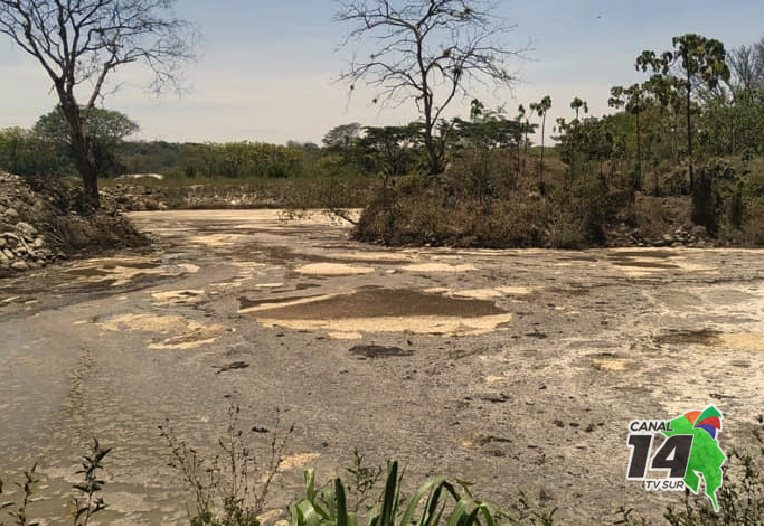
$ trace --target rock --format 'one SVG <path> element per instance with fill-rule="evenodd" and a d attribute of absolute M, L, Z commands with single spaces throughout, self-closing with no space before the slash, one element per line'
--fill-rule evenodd
<path fill-rule="evenodd" d="M 30 267 L 28 263 L 24 261 L 16 261 L 12 263 L 11 262 L 10 269 L 16 271 L 26 271 L 30 269 Z"/>
<path fill-rule="evenodd" d="M 38 232 L 36 228 L 27 223 L 21 222 L 16 225 L 16 229 L 18 233 L 26 237 L 30 237 L 31 238 L 37 235 Z"/>
<path fill-rule="evenodd" d="M 5 212 L 5 216 L 9 218 L 15 218 L 19 217 L 19 215 L 18 211 L 14 208 L 8 208 Z"/>
<path fill-rule="evenodd" d="M 4 248 L 7 244 L 8 243 L 5 237 L 0 237 L 0 249 Z"/>

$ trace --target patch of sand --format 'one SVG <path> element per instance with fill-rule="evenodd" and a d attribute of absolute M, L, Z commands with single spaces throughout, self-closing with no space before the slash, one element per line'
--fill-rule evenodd
<path fill-rule="evenodd" d="M 679 257 L 671 255 L 653 256 L 645 256 L 630 256 L 626 259 L 613 263 L 616 268 L 628 276 L 635 277 L 644 277 L 669 272 L 713 273 L 719 273 L 718 267 L 711 266 L 688 262 L 685 257 Z"/>
<path fill-rule="evenodd" d="M 282 517 L 285 511 L 281 509 L 274 509 L 265 512 L 257 516 L 257 520 L 262 524 L 267 524 L 272 523 L 276 521 Z"/>
<path fill-rule="evenodd" d="M 349 293 L 324 295 L 288 300 L 281 303 L 269 303 L 240 310 L 240 314 L 250 314 L 263 325 L 298 330 L 313 330 L 355 336 L 359 333 L 372 332 L 393 332 L 406 331 L 425 334 L 438 333 L 461 335 L 481 334 L 495 330 L 512 319 L 511 313 L 499 308 L 491 301 L 451 298 L 440 294 L 409 289 L 362 289 Z"/>
<path fill-rule="evenodd" d="M 159 315 L 144 313 L 130 313 L 113 317 L 100 323 L 101 329 L 114 332 L 133 331 L 151 332 L 164 334 L 173 333 L 170 337 L 149 344 L 149 349 L 167 349 L 184 350 L 197 348 L 215 342 L 227 329 L 223 326 L 215 324 L 204 324 L 191 320 L 187 320 L 175 315 Z"/>
<path fill-rule="evenodd" d="M 372 262 L 398 263 L 404 264 L 408 261 L 416 258 L 414 256 L 404 253 L 372 252 L 356 252 L 350 251 L 346 252 L 332 252 L 316 254 L 326 257 L 345 261 L 362 262 Z"/>
<path fill-rule="evenodd" d="M 280 327 L 295 330 L 325 331 L 336 334 L 342 333 L 347 334 L 382 332 L 409 332 L 417 334 L 426 334 L 439 333 L 456 336 L 471 336 L 485 334 L 501 329 L 501 325 L 509 322 L 513 319 L 510 313 L 470 318 L 454 316 L 425 316 L 359 318 L 332 320 L 320 320 L 300 319 L 296 320 L 280 319 L 258 318 L 258 322 L 265 326 L 272 327 Z"/>
<path fill-rule="evenodd" d="M 138 313 L 129 313 L 116 316 L 99 323 L 102 329 L 114 332 L 133 331 L 159 332 L 164 333 L 173 331 L 182 330 L 186 327 L 186 322 L 178 316 L 172 315 L 166 315 L 158 316 L 154 314 Z"/>
<path fill-rule="evenodd" d="M 151 294 L 154 304 L 160 306 L 187 305 L 197 304 L 202 301 L 202 297 L 206 292 L 203 290 L 179 290 L 175 291 L 171 291 L 155 292 Z"/>
<path fill-rule="evenodd" d="M 245 314 L 276 309 L 280 309 L 288 307 L 329 300 L 337 296 L 339 294 L 329 294 L 325 295 L 320 295 L 304 298 L 276 303 L 265 303 L 259 306 L 243 308 L 238 311 L 238 314 Z"/>
<path fill-rule="evenodd" d="M 66 272 L 77 282 L 113 282 L 114 287 L 131 283 L 138 276 L 175 276 L 185 274 L 192 274 L 198 272 L 200 267 L 189 263 L 177 264 L 162 264 L 154 259 L 146 257 L 138 257 L 134 258 L 95 258 L 72 264 Z"/>
<path fill-rule="evenodd" d="M 330 338 L 340 340 L 359 340 L 363 339 L 362 333 L 358 332 L 337 332 L 333 331 L 326 334 Z"/>
<path fill-rule="evenodd" d="M 299 454 L 290 455 L 283 458 L 279 468 L 279 472 L 292 471 L 305 467 L 306 465 L 315 461 L 322 456 L 318 453 L 297 453 Z"/>
<path fill-rule="evenodd" d="M 481 300 L 487 300 L 499 298 L 510 295 L 528 295 L 533 293 L 536 289 L 529 287 L 499 287 L 492 289 L 481 289 L 465 290 L 449 291 L 449 295 L 462 298 L 467 298 Z"/>
<path fill-rule="evenodd" d="M 737 350 L 748 351 L 760 351 L 764 352 L 764 334 L 760 333 L 724 333 L 719 336 L 724 346 Z"/>
<path fill-rule="evenodd" d="M 216 342 L 218 338 L 216 337 L 204 339 L 202 332 L 193 333 L 186 334 L 150 344 L 148 349 L 181 350 L 186 350 L 195 349 Z"/>
<path fill-rule="evenodd" d="M 375 272 L 375 268 L 337 263 L 313 263 L 298 267 L 294 270 L 299 274 L 308 275 L 324 275 L 328 276 L 355 275 L 369 274 Z"/>
<path fill-rule="evenodd" d="M 420 263 L 416 264 L 405 265 L 399 268 L 403 271 L 415 273 L 455 273 L 475 271 L 476 269 L 475 265 L 469 264 L 454 265 L 443 263 Z"/>
<path fill-rule="evenodd" d="M 242 240 L 250 238 L 251 236 L 244 234 L 206 234 L 204 235 L 190 236 L 184 239 L 188 244 L 216 246 L 227 245 L 232 245 L 239 244 Z"/>
<path fill-rule="evenodd" d="M 624 372 L 633 361 L 629 359 L 621 358 L 603 358 L 601 359 L 595 359 L 593 362 L 595 368 L 600 370 L 614 372 Z"/>

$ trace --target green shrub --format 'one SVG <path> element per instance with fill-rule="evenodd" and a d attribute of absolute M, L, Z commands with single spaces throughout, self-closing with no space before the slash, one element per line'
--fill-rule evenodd
<path fill-rule="evenodd" d="M 534 510 L 522 493 L 518 504 L 509 512 L 476 498 L 464 483 L 441 477 L 431 479 L 421 484 L 410 497 L 403 497 L 403 477 L 396 461 L 389 461 L 387 468 L 387 475 L 382 492 L 376 500 L 377 504 L 369 510 L 365 517 L 360 517 L 357 510 L 353 510 L 348 504 L 348 489 L 339 477 L 323 488 L 317 488 L 313 470 L 305 471 L 306 496 L 290 506 L 291 526 L 356 526 L 363 521 L 370 526 L 407 526 L 414 524 L 421 526 L 437 526 L 442 523 L 451 526 L 533 525 L 552 526 L 556 510 Z"/>
<path fill-rule="evenodd" d="M 702 169 L 698 171 L 692 190 L 692 221 L 697 225 L 704 226 L 710 235 L 715 235 L 718 231 L 717 206 L 717 198 L 715 193 L 714 174 L 712 170 L 708 169 Z"/>

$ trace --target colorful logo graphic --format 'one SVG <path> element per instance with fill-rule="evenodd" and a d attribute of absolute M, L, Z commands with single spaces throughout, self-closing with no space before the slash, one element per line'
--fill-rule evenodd
<path fill-rule="evenodd" d="M 723 477 L 722 467 L 727 459 L 718 442 L 719 434 L 722 430 L 723 417 L 719 409 L 712 405 L 702 411 L 691 411 L 670 421 L 658 420 L 637 420 L 630 423 L 627 443 L 631 448 L 631 455 L 626 480 L 642 481 L 647 491 L 683 491 L 687 488 L 696 495 L 700 494 L 702 480 L 705 494 L 709 499 L 715 511 L 719 511 L 717 492 L 722 487 Z"/>

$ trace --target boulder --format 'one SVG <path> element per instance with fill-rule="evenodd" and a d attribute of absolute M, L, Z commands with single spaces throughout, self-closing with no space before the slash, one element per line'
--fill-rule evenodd
<path fill-rule="evenodd" d="M 38 232 L 36 228 L 24 222 L 20 222 L 16 225 L 16 229 L 18 233 L 26 237 L 32 238 L 32 237 L 36 236 Z"/>
<path fill-rule="evenodd" d="M 11 270 L 18 271 L 26 271 L 30 269 L 30 265 L 25 261 L 14 261 L 10 266 Z"/>

